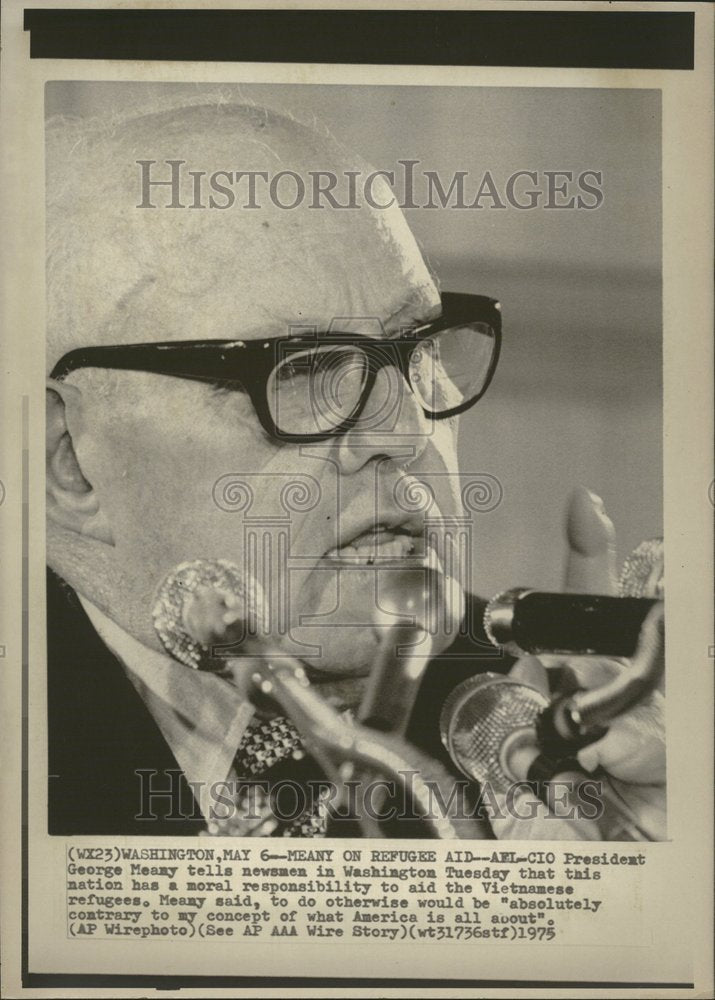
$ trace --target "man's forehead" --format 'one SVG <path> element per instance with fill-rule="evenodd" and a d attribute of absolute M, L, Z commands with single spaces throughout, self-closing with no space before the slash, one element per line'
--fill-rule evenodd
<path fill-rule="evenodd" d="M 210 260 L 208 248 L 196 267 L 190 256 L 174 255 L 162 268 L 139 276 L 130 292 L 115 295 L 114 303 L 107 311 L 103 342 L 119 342 L 197 339 L 257 339 L 336 331 L 357 332 L 380 339 L 429 320 L 440 311 L 439 294 L 415 246 L 414 257 L 406 267 L 409 245 L 402 254 L 385 250 L 383 243 L 366 241 L 356 259 L 339 244 L 331 261 L 306 249 L 300 268 L 279 254 L 272 259 L 269 251 L 252 259 L 232 260 L 220 253 Z"/>

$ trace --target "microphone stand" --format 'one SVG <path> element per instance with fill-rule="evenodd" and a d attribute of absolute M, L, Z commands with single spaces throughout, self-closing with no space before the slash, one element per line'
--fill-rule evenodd
<path fill-rule="evenodd" d="M 398 641 L 430 638 L 420 622 L 414 571 L 431 585 L 419 595 L 430 601 L 437 595 L 437 609 L 454 618 L 456 602 L 444 601 L 444 577 L 426 564 L 399 570 L 396 589 L 388 593 L 387 610 L 378 615 L 376 626 L 388 625 L 356 724 L 348 724 L 311 686 L 300 661 L 256 640 L 255 621 L 265 615 L 263 596 L 256 584 L 251 588 L 238 567 L 226 560 L 196 560 L 180 564 L 166 577 L 159 588 L 153 611 L 154 626 L 165 648 L 176 660 L 196 669 L 209 669 L 239 688 L 260 712 L 267 698 L 278 705 L 298 729 L 308 749 L 336 785 L 340 802 L 347 798 L 347 780 L 356 773 L 363 783 L 378 777 L 391 780 L 411 802 L 429 837 L 441 839 L 489 837 L 485 826 L 467 818 L 452 824 L 446 815 L 434 815 L 431 786 L 439 789 L 443 802 L 454 802 L 455 781 L 441 765 L 409 745 L 404 735 L 423 674 L 434 647 L 430 640 L 426 654 L 403 657 Z M 376 817 L 363 812 L 356 817 L 367 837 L 384 837 Z M 396 609 L 414 611 L 414 623 L 408 627 L 394 623 Z M 247 652 L 245 658 L 225 655 L 239 644 Z M 409 790 L 405 779 L 413 778 Z"/>
<path fill-rule="evenodd" d="M 424 674 L 439 641 L 442 649 L 446 645 L 451 625 L 458 627 L 463 611 L 463 593 L 454 580 L 450 582 L 459 593 L 449 592 L 447 578 L 426 562 L 423 566 L 387 573 L 387 582 L 381 589 L 378 613 L 375 620 L 375 632 L 385 629 L 375 663 L 368 680 L 366 690 L 358 711 L 358 720 L 372 731 L 379 730 L 403 741 Z M 453 801 L 455 781 L 439 762 L 426 757 L 408 744 L 415 782 L 422 782 L 425 776 L 433 788 L 439 790 L 443 802 Z M 461 816 L 453 824 L 460 832 L 450 834 L 472 839 L 489 837 L 490 833 L 485 823 Z M 359 766 L 355 772 L 365 785 L 377 776 Z M 411 792 L 413 806 L 419 807 L 419 796 L 414 786 Z M 400 784 L 403 804 L 407 802 L 405 781 Z"/>
<path fill-rule="evenodd" d="M 450 625 L 458 625 L 463 607 L 462 591 L 448 593 L 446 577 L 428 564 L 397 570 L 385 567 L 374 628 L 380 646 L 355 723 L 350 725 L 315 692 L 299 662 L 290 657 L 262 655 L 251 680 L 260 692 L 278 702 L 297 727 L 313 756 L 337 785 L 339 802 L 345 799 L 348 779 L 367 789 L 374 781 L 387 778 L 399 792 L 402 805 L 410 801 L 415 816 L 424 827 L 426 837 L 441 839 L 483 839 L 492 836 L 485 822 L 465 816 L 434 815 L 437 790 L 442 803 L 458 802 L 455 780 L 439 762 L 421 753 L 404 738 L 422 680 L 438 641 L 444 646 L 449 640 Z M 366 837 L 385 837 L 379 821 L 364 808 L 358 820 Z M 377 808 L 387 799 L 387 788 L 376 799 Z M 429 621 L 433 635 L 424 623 Z"/>
<path fill-rule="evenodd" d="M 352 771 L 362 777 L 384 776 L 404 789 L 406 773 L 414 776 L 410 791 L 415 810 L 425 826 L 425 836 L 438 839 L 453 839 L 461 836 L 478 837 L 487 835 L 475 821 L 455 826 L 447 816 L 433 816 L 432 795 L 422 775 L 427 770 L 431 780 L 450 791 L 455 782 L 439 764 L 426 758 L 400 737 L 377 732 L 359 723 L 347 725 L 336 711 L 323 700 L 311 687 L 304 670 L 297 660 L 281 654 L 274 658 L 264 653 L 255 663 L 251 679 L 257 693 L 278 703 L 300 732 L 307 748 L 337 786 L 339 800 L 345 800 L 346 762 L 353 765 Z M 364 813 L 357 818 L 365 835 L 369 837 L 384 837 L 383 831 L 375 818 Z"/>

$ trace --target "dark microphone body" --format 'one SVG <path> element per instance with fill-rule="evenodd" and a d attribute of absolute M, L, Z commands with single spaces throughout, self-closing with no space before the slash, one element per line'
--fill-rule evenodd
<path fill-rule="evenodd" d="M 644 597 L 617 597 L 602 595 L 542 592 L 525 588 L 513 588 L 498 595 L 488 602 L 484 617 L 484 629 L 490 641 L 513 655 L 558 653 L 565 654 L 631 657 L 636 650 L 642 625 L 656 600 Z"/>
<path fill-rule="evenodd" d="M 517 657 L 526 654 L 561 654 L 630 657 L 636 652 L 642 625 L 655 603 L 664 599 L 664 549 L 662 537 L 643 540 L 630 554 L 623 565 L 618 585 L 618 596 L 583 593 L 553 593 L 518 587 L 504 591 L 488 602 L 484 616 L 483 626 L 489 641 Z"/>

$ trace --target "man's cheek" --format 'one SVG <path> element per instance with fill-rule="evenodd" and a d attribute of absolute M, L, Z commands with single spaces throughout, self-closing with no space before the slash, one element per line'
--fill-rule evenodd
<path fill-rule="evenodd" d="M 241 550 L 242 532 L 239 517 L 220 510 L 212 501 L 209 485 L 195 482 L 191 477 L 145 476 L 134 482 L 128 476 L 113 496 L 113 520 L 116 548 L 139 560 L 151 558 L 156 565 L 169 568 L 179 562 L 194 559 L 212 559 L 225 558 L 240 563 L 243 558 Z"/>
<path fill-rule="evenodd" d="M 431 442 L 445 470 L 456 473 L 459 467 L 457 448 L 458 434 L 458 418 L 451 418 L 440 421 L 436 421 L 433 425 L 433 433 Z"/>

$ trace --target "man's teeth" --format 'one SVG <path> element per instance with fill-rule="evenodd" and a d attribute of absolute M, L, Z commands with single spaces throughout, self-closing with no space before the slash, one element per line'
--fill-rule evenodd
<path fill-rule="evenodd" d="M 415 553 L 416 547 L 414 538 L 408 535 L 398 535 L 389 540 L 381 541 L 376 544 L 374 540 L 355 541 L 341 547 L 337 547 L 326 553 L 326 558 L 336 559 L 369 565 L 373 564 L 377 560 L 391 560 L 404 558 Z"/>

